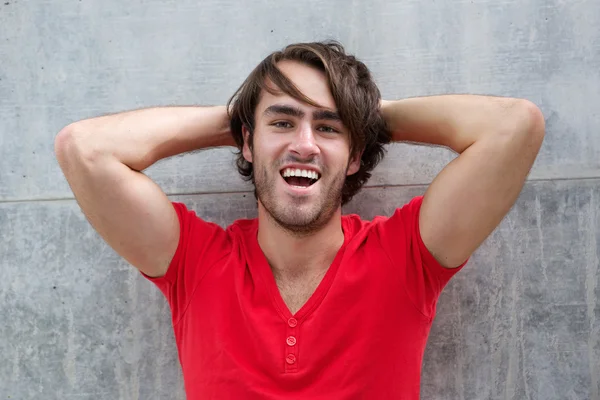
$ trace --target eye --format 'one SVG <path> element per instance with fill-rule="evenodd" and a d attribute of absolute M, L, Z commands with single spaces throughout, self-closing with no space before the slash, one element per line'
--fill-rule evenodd
<path fill-rule="evenodd" d="M 291 128 L 291 124 L 289 122 L 285 121 L 278 121 L 271 124 L 271 125 L 277 128 Z"/>
<path fill-rule="evenodd" d="M 323 132 L 330 133 L 336 133 L 339 131 L 334 128 L 330 126 L 323 126 L 319 127 Z"/>

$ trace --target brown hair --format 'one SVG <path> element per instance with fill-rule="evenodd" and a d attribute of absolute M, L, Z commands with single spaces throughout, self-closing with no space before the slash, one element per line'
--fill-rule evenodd
<path fill-rule="evenodd" d="M 365 64 L 357 60 L 354 56 L 346 54 L 342 45 L 335 41 L 292 44 L 267 56 L 251 73 L 226 104 L 229 111 L 231 133 L 240 151 L 237 155 L 237 166 L 240 173 L 245 179 L 254 182 L 253 165 L 244 159 L 242 152 L 244 142 L 242 129 L 245 125 L 249 132 L 249 144 L 251 149 L 255 120 L 255 112 L 262 90 L 275 94 L 267 85 L 267 79 L 271 80 L 280 90 L 298 100 L 316 107 L 322 107 L 303 94 L 275 65 L 279 62 L 285 60 L 297 61 L 316 68 L 326 74 L 331 92 L 341 119 L 350 132 L 350 148 L 351 156 L 359 155 L 362 150 L 360 171 L 347 177 L 342 191 L 342 205 L 347 203 L 370 178 L 372 169 L 382 160 L 384 153 L 384 144 L 390 143 L 390 135 L 379 109 L 380 92 Z"/>

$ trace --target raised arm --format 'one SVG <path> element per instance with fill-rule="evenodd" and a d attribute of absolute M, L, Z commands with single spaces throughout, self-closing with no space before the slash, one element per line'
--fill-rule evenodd
<path fill-rule="evenodd" d="M 392 132 L 393 140 L 426 143 L 446 146 L 461 154 L 446 166 L 433 181 L 424 195 L 419 222 L 423 242 L 435 258 L 444 266 L 450 268 L 459 266 L 471 255 L 497 226 L 508 212 L 518 197 L 543 141 L 545 126 L 542 113 L 533 103 L 522 99 L 467 95 L 443 95 L 382 102 L 382 112 Z"/>
<path fill-rule="evenodd" d="M 179 237 L 179 223 L 175 210 L 165 194 L 155 183 L 141 172 L 160 159 L 201 148 L 234 144 L 230 133 L 226 107 L 171 107 L 146 109 L 89 119 L 74 123 L 61 130 L 55 140 L 55 151 L 60 166 L 83 212 L 91 224 L 110 246 L 131 264 L 148 275 L 154 277 L 164 275 L 177 248 Z"/>

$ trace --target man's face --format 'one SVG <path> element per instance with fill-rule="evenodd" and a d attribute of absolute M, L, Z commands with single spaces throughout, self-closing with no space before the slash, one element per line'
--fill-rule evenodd
<path fill-rule="evenodd" d="M 263 91 L 255 113 L 255 128 L 252 151 L 248 145 L 248 131 L 244 129 L 245 143 L 243 153 L 246 160 L 253 163 L 255 185 L 259 202 L 269 215 L 283 227 L 297 233 L 309 233 L 318 229 L 328 222 L 341 205 L 341 195 L 346 176 L 356 173 L 360 166 L 360 157 L 350 160 L 349 146 L 350 142 L 349 133 L 338 116 L 335 103 L 329 90 L 325 74 L 311 67 L 293 61 L 283 61 L 278 64 L 280 71 L 288 77 L 302 93 L 324 108 L 317 108 L 301 102 L 283 93 L 276 95 Z"/>

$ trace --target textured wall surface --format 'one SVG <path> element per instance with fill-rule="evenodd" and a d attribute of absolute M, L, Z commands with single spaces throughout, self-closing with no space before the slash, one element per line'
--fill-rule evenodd
<path fill-rule="evenodd" d="M 223 104 L 253 68 L 266 54 L 291 42 L 336 38 L 371 68 L 386 99 L 445 93 L 477 93 L 529 98 L 544 111 L 547 137 L 528 181 L 515 207 L 442 294 L 423 365 L 422 394 L 423 399 L 600 399 L 600 308 L 599 299 L 600 181 L 600 5 L 597 0 L 471 0 L 273 1 L 109 0 L 1 0 L 0 13 L 0 399 L 185 399 L 167 305 L 161 294 L 103 242 L 83 217 L 55 160 L 52 143 L 57 132 L 69 122 L 101 114 L 155 105 Z M 175 200 L 186 202 L 204 218 L 225 226 L 237 218 L 257 215 L 251 190 L 236 174 L 231 150 L 218 148 L 161 161 L 146 172 Z M 365 189 L 345 209 L 367 218 L 385 214 L 425 191 L 428 183 L 454 155 L 447 149 L 395 144 Z"/>

